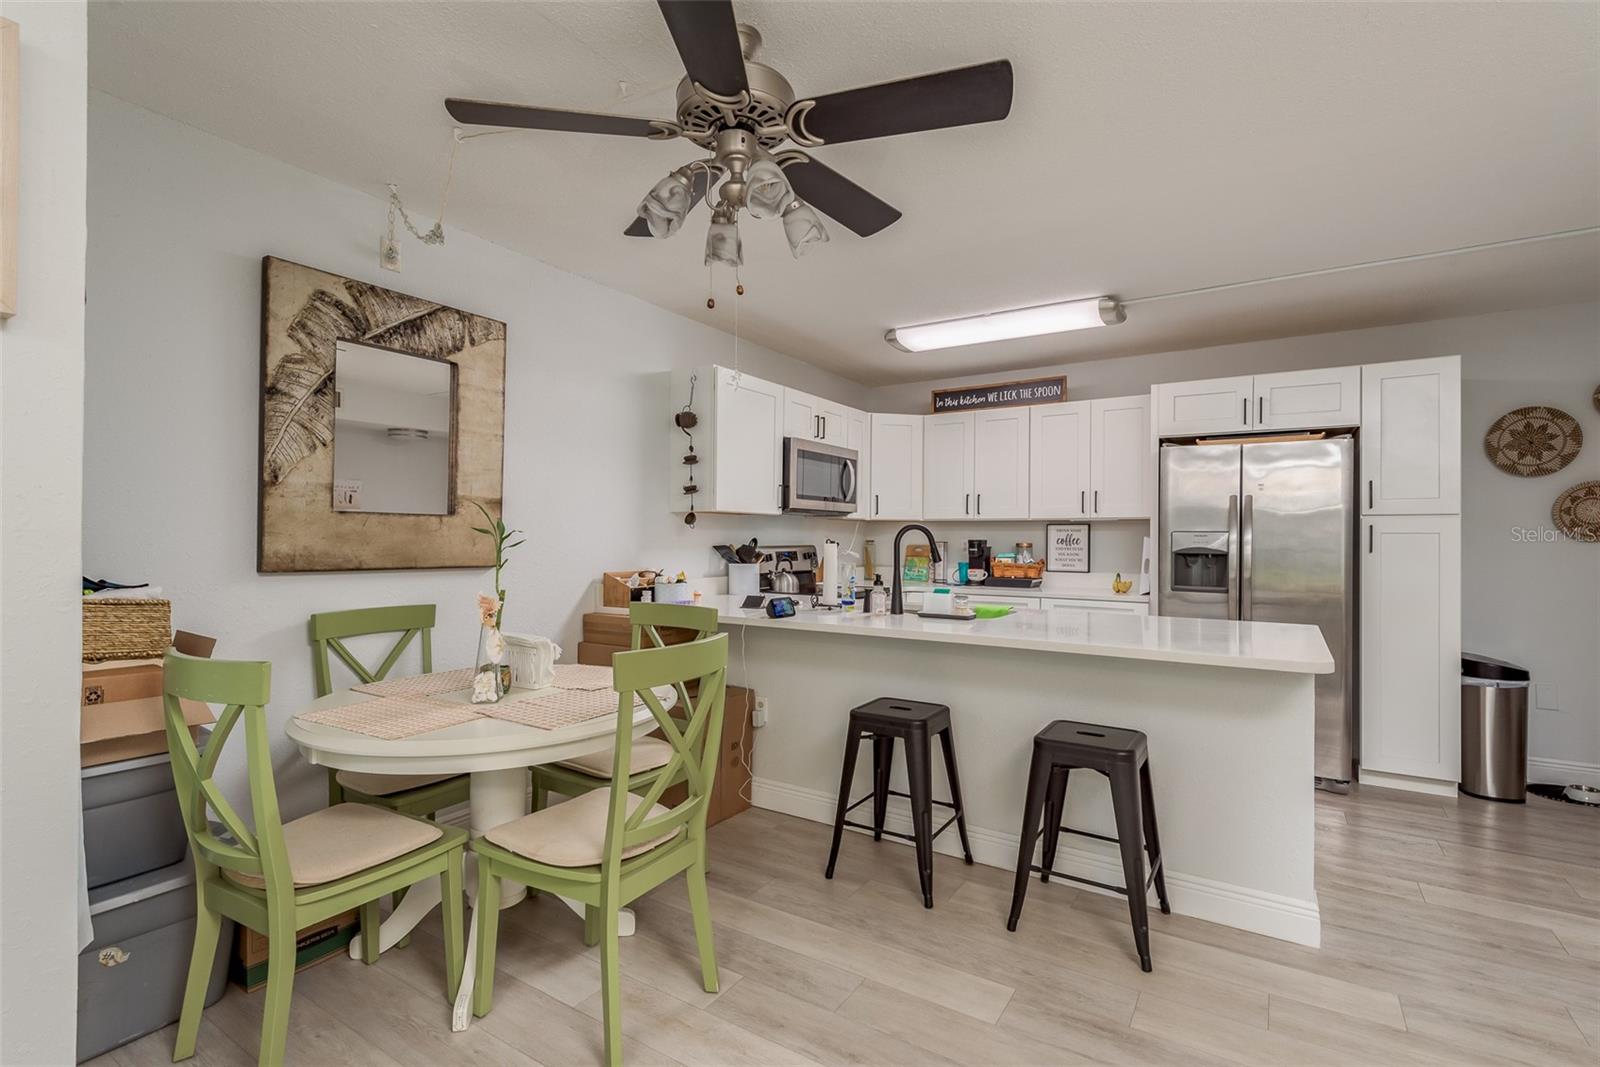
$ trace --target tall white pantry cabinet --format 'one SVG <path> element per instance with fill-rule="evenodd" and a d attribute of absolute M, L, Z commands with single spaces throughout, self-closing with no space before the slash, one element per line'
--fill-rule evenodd
<path fill-rule="evenodd" d="M 1360 584 L 1360 758 L 1362 780 L 1454 794 L 1460 775 L 1461 529 L 1461 386 L 1459 357 L 1453 356 L 1363 366 L 1358 491 L 1362 521 L 1358 541 Z"/>

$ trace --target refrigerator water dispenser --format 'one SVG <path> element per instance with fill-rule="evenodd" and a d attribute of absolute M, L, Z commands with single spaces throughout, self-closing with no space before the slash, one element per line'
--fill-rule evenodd
<path fill-rule="evenodd" d="M 1228 588 L 1228 534 L 1224 531 L 1180 531 L 1171 533 L 1172 588 L 1179 591 L 1202 592 L 1226 592 Z"/>

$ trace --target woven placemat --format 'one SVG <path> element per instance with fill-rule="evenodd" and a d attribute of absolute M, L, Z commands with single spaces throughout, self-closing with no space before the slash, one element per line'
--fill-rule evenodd
<path fill-rule="evenodd" d="M 512 697 L 493 704 L 477 705 L 482 715 L 541 729 L 554 730 L 606 716 L 616 716 L 618 707 L 618 694 L 609 690 L 562 690 L 537 696 Z M 640 702 L 635 698 L 636 708 Z"/>
<path fill-rule="evenodd" d="M 613 669 L 609 666 L 578 664 L 556 664 L 554 668 L 554 687 L 564 690 L 586 691 L 603 690 L 612 691 L 614 677 Z"/>
<path fill-rule="evenodd" d="M 296 717 L 297 721 L 330 726 L 386 740 L 396 740 L 451 727 L 480 718 L 480 712 L 470 704 L 440 701 L 418 696 L 390 696 L 342 706 L 304 713 Z"/>
<path fill-rule="evenodd" d="M 380 696 L 428 696 L 453 692 L 471 688 L 474 671 L 471 667 L 455 670 L 397 678 L 353 686 L 354 691 Z"/>

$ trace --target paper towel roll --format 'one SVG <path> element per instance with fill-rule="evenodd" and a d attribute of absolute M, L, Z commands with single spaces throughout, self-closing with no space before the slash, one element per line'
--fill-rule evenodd
<path fill-rule="evenodd" d="M 823 547 L 822 560 L 823 578 L 820 591 L 820 602 L 824 604 L 837 604 L 839 600 L 838 592 L 839 580 L 838 543 L 832 540 L 826 540 Z"/>

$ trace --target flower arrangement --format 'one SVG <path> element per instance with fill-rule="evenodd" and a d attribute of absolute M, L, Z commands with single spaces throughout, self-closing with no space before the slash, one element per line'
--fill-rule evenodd
<path fill-rule="evenodd" d="M 480 622 L 480 641 L 471 699 L 474 704 L 498 701 L 509 688 L 509 667 L 501 665 L 506 649 L 501 630 L 505 598 L 501 582 L 501 574 L 507 562 L 506 553 L 524 542 L 525 538 L 510 541 L 522 531 L 507 528 L 502 520 L 494 518 L 481 504 L 475 504 L 490 525 L 472 529 L 495 540 L 494 596 L 479 593 L 477 600 Z"/>

